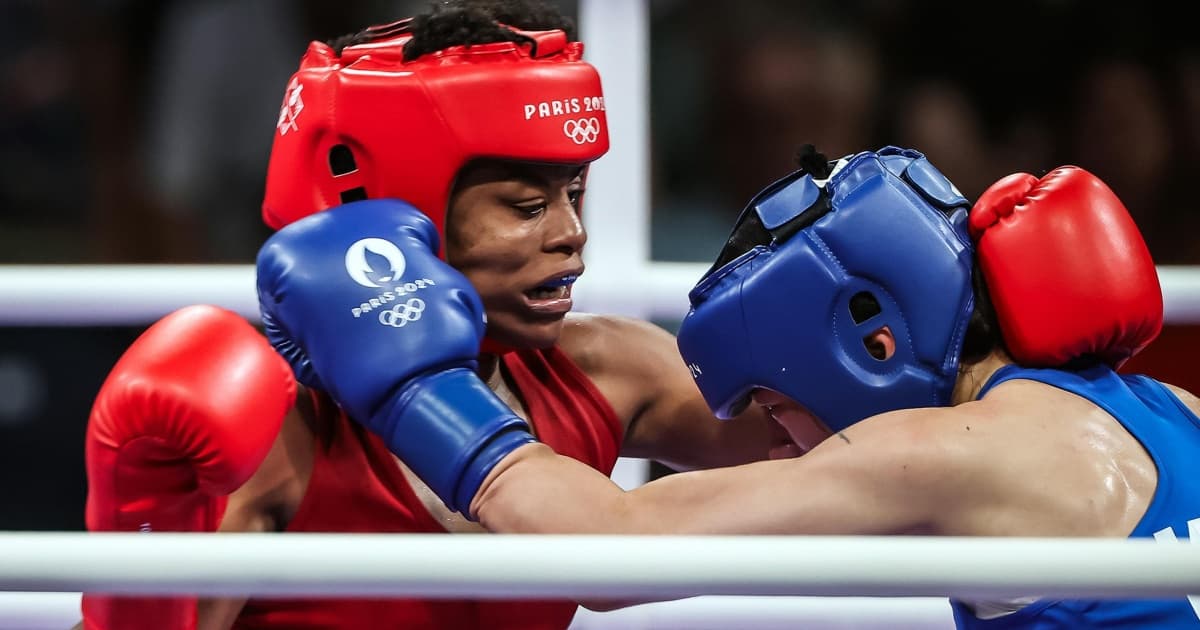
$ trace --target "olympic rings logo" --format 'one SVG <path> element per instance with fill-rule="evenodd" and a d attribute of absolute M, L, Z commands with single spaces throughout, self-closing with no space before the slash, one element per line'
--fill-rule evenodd
<path fill-rule="evenodd" d="M 596 142 L 599 136 L 601 129 L 599 121 L 596 117 L 567 120 L 563 126 L 563 133 L 576 144 L 579 145 Z"/>
<path fill-rule="evenodd" d="M 410 322 L 416 321 L 420 319 L 425 308 L 425 302 L 419 298 L 411 298 L 405 303 L 396 305 L 389 310 L 383 311 L 379 314 L 379 319 L 380 323 L 392 327 L 401 328 Z"/>

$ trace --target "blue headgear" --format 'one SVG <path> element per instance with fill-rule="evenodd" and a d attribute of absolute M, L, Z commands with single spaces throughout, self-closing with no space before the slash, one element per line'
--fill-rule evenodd
<path fill-rule="evenodd" d="M 799 170 L 763 190 L 750 202 L 716 264 L 690 293 L 691 308 L 678 333 L 678 346 L 710 408 L 723 419 L 740 413 L 752 388 L 774 389 L 802 404 L 836 432 L 874 414 L 898 409 L 947 405 L 955 382 L 964 333 L 974 305 L 971 280 L 973 247 L 965 229 L 969 203 L 945 177 L 917 151 L 887 146 L 877 152 L 865 152 L 839 160 L 827 181 Z M 884 361 L 871 356 L 863 339 L 887 325 L 897 342 L 894 355 Z M 852 299 L 878 312 L 856 321 L 850 310 Z"/>

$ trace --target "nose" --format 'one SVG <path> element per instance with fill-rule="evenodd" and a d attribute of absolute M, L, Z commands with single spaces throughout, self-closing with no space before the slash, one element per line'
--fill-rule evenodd
<path fill-rule="evenodd" d="M 580 252 L 587 241 L 587 235 L 576 207 L 572 204 L 568 194 L 563 196 L 549 207 L 549 225 L 546 238 L 546 250 L 563 252 L 569 255 Z"/>

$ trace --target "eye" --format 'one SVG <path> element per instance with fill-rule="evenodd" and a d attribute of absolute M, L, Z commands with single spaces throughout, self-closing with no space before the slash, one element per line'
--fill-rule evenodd
<path fill-rule="evenodd" d="M 583 196 L 585 192 L 585 189 L 580 188 L 568 192 L 568 198 L 570 203 L 574 208 L 578 209 Z"/>
<path fill-rule="evenodd" d="M 541 214 L 546 210 L 547 206 L 545 200 L 539 200 L 523 203 L 514 203 L 510 206 L 519 212 L 531 216 L 536 216 Z"/>

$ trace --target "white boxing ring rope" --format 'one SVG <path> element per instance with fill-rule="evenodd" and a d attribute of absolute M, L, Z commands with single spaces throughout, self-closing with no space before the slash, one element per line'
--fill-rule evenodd
<path fill-rule="evenodd" d="M 150 323 L 175 309 L 192 304 L 213 304 L 229 308 L 256 322 L 259 318 L 252 265 L 0 265 L 0 326 L 56 326 L 141 325 Z M 662 321 L 679 321 L 688 310 L 687 293 L 708 268 L 705 264 L 661 262 L 635 264 L 629 275 L 616 279 L 610 274 L 593 278 L 590 271 L 581 278 L 573 294 L 578 312 L 619 312 Z M 1163 288 L 1165 318 L 1168 323 L 1200 323 L 1200 266 L 1158 266 L 1159 277 Z"/>
<path fill-rule="evenodd" d="M 129 595 L 191 594 L 204 596 L 309 597 L 405 597 L 517 599 L 560 597 L 588 599 L 675 598 L 702 595 L 784 595 L 837 596 L 849 593 L 874 597 L 928 597 L 1001 598 L 1035 594 L 1065 598 L 1164 598 L 1200 593 L 1200 545 L 1150 539 L 791 536 L 648 536 L 367 534 L 32 533 L 0 533 L 0 588 L 10 591 L 51 592 L 85 591 Z"/>
<path fill-rule="evenodd" d="M 1035 594 L 1068 598 L 1161 598 L 1200 593 L 1200 545 L 1156 540 L 801 536 L 789 537 L 611 536 L 479 536 L 336 534 L 13 533 L 0 534 L 0 589 L 16 592 L 8 602 L 14 609 L 37 598 L 47 601 L 51 593 L 82 591 L 132 595 L 191 594 L 205 596 L 400 596 L 509 599 L 556 597 L 613 599 L 690 597 L 700 595 L 842 596 L 849 593 L 876 598 L 996 598 Z M 888 620 L 899 610 L 940 627 L 948 621 L 944 601 L 907 600 L 908 608 L 887 606 Z M 589 627 L 605 615 L 583 615 L 575 627 Z M 805 613 L 804 600 L 783 601 L 794 614 Z M 703 608 L 714 599 L 664 603 Z M 725 601 L 713 613 L 729 612 Z M 767 627 L 750 622 L 739 627 Z"/>

